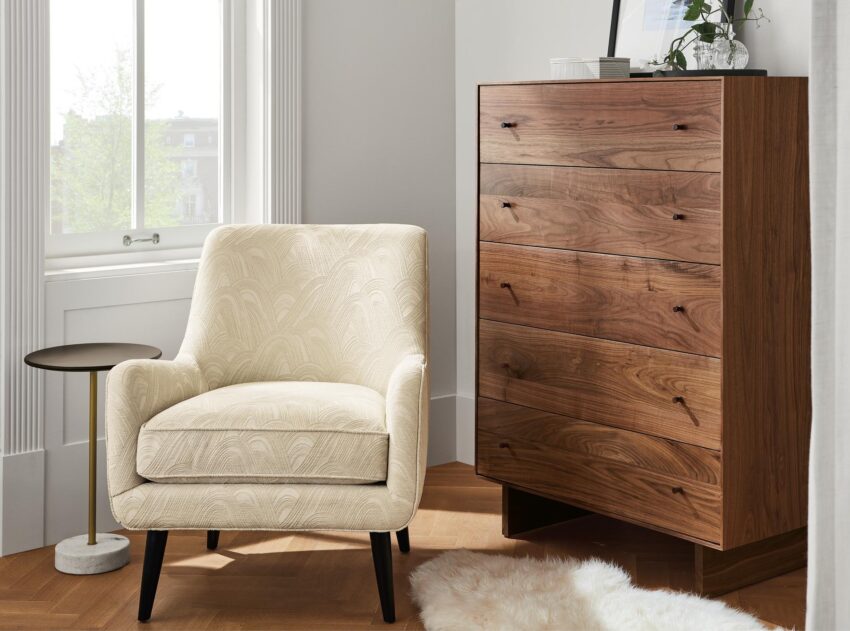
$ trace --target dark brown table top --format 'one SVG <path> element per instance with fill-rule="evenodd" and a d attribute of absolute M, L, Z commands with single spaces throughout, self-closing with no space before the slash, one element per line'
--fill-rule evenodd
<path fill-rule="evenodd" d="M 66 345 L 48 348 L 29 353 L 24 359 L 26 364 L 36 368 L 59 371 L 76 372 L 102 371 L 110 369 L 121 362 L 133 359 L 158 359 L 162 353 L 160 349 L 147 345 L 127 343 L 88 343 Z"/>

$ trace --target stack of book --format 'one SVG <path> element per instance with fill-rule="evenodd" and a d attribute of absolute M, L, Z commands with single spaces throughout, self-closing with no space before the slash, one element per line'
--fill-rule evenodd
<path fill-rule="evenodd" d="M 630 76 L 630 58 L 596 57 L 594 58 L 556 58 L 550 59 L 551 79 L 583 79 L 626 78 Z"/>

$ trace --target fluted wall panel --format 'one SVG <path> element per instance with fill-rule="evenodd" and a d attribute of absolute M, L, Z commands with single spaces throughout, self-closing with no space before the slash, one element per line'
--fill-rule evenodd
<path fill-rule="evenodd" d="M 48 89 L 49 29 L 48 0 L 2 0 L 2 40 L 2 133 L 0 139 L 2 182 L 2 230 L 0 236 L 0 283 L 2 287 L 2 308 L 0 312 L 0 334 L 2 338 L 2 378 L 0 382 L 2 409 L 3 455 L 9 455 L 36 451 L 43 447 L 42 373 L 24 365 L 23 357 L 43 344 L 44 312 L 43 269 L 45 217 L 49 202 L 49 138 Z"/>
<path fill-rule="evenodd" d="M 266 0 L 265 32 L 266 52 L 265 111 L 266 122 L 265 174 L 267 221 L 271 223 L 301 223 L 301 44 L 302 0 Z"/>

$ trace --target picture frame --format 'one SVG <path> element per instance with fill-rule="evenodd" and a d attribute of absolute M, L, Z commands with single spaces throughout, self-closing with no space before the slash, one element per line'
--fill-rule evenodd
<path fill-rule="evenodd" d="M 608 47 L 608 57 L 626 57 L 631 59 L 632 68 L 651 70 L 649 62 L 655 59 L 661 59 L 667 54 L 671 41 L 685 32 L 691 23 L 681 20 L 692 0 L 613 0 L 611 22 Z M 718 5 L 722 2 L 727 14 L 734 17 L 736 0 L 714 0 Z M 689 68 L 692 60 L 689 54 Z"/>

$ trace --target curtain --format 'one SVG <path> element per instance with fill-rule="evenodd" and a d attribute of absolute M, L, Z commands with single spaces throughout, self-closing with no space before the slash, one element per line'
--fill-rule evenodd
<path fill-rule="evenodd" d="M 807 607 L 807 628 L 811 631 L 850 629 L 850 129 L 850 0 L 812 0 L 812 40 L 810 83 L 811 205 L 812 235 L 812 355 L 813 423 L 810 469 L 808 598 Z"/>

